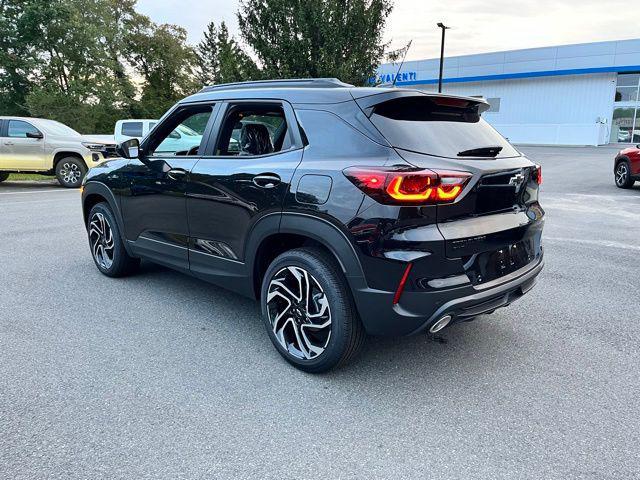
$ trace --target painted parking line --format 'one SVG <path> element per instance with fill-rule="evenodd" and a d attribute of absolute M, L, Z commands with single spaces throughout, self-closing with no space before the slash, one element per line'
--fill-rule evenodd
<path fill-rule="evenodd" d="M 0 195 L 16 195 L 35 194 L 41 193 L 64 192 L 73 192 L 77 193 L 80 191 L 77 189 L 49 189 L 47 190 L 22 191 L 6 192 L 0 192 Z"/>
<path fill-rule="evenodd" d="M 640 245 L 616 241 L 602 240 L 579 239 L 573 238 L 552 237 L 544 236 L 543 239 L 544 242 L 563 243 L 569 244 L 574 243 L 593 246 L 639 251 L 640 251 Z"/>
<path fill-rule="evenodd" d="M 50 199 L 35 199 L 33 200 L 6 201 L 4 200 L 0 201 L 0 206 L 5 207 L 18 205 L 35 204 L 51 204 L 52 200 Z M 57 200 L 57 202 L 73 202 L 77 201 L 73 198 L 69 198 L 65 200 Z M 62 204 L 64 203 L 59 203 Z"/>

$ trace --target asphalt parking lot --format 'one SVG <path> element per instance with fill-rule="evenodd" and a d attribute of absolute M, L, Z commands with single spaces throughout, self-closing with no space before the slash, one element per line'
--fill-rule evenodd
<path fill-rule="evenodd" d="M 612 148 L 521 148 L 543 166 L 542 204 L 548 214 L 545 232 L 546 266 L 536 287 L 518 303 L 475 322 L 451 327 L 440 335 L 447 343 L 434 342 L 427 335 L 396 339 L 370 338 L 362 355 L 352 365 L 330 374 L 312 377 L 287 365 L 273 348 L 259 320 L 257 304 L 213 286 L 148 263 L 137 276 L 116 280 L 101 276 L 93 264 L 82 224 L 79 192 L 45 184 L 0 184 L 0 478 L 269 478 L 616 479 L 640 478 L 640 352 L 640 184 L 626 192 L 613 186 Z"/>

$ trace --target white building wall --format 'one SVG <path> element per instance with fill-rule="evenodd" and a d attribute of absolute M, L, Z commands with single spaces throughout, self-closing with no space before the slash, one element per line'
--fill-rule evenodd
<path fill-rule="evenodd" d="M 564 72 L 568 70 L 612 67 L 609 71 L 615 71 L 615 66 L 640 66 L 640 39 L 623 40 L 537 48 L 451 57 L 446 57 L 444 67 L 444 78 L 449 79 L 457 79 L 478 76 L 529 74 L 533 72 Z M 402 72 L 415 72 L 417 80 L 437 79 L 439 71 L 439 58 L 409 61 L 404 62 Z M 384 64 L 379 67 L 378 74 L 395 74 L 398 68 L 398 64 Z M 385 77 L 381 82 L 390 82 Z"/>
<path fill-rule="evenodd" d="M 463 83 L 444 83 L 443 93 L 491 98 L 500 98 L 500 112 L 487 112 L 482 116 L 513 143 L 528 144 L 589 145 L 598 145 L 607 143 L 612 115 L 616 82 L 616 73 L 590 74 L 487 81 Z M 410 87 L 428 91 L 436 91 L 437 85 L 418 85 Z"/>

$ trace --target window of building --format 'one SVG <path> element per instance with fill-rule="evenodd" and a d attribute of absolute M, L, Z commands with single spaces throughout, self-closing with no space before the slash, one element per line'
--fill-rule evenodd
<path fill-rule="evenodd" d="M 501 98 L 488 98 L 486 99 L 490 106 L 490 108 L 485 112 L 494 113 L 499 113 L 500 110 Z"/>
<path fill-rule="evenodd" d="M 640 143 L 640 73 L 618 73 L 615 97 L 616 108 L 614 110 L 611 123 L 610 138 L 610 143 Z"/>
<path fill-rule="evenodd" d="M 637 108 L 615 108 L 614 110 L 611 127 L 610 143 L 640 143 L 640 119 L 637 118 L 636 112 Z"/>

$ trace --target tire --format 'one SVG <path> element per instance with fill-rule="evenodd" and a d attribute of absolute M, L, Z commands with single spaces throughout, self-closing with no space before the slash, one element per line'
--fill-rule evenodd
<path fill-rule="evenodd" d="M 8 173 L 0 172 L 0 183 L 1 183 L 5 181 L 9 178 L 10 174 Z"/>
<path fill-rule="evenodd" d="M 58 181 L 64 188 L 80 188 L 83 179 L 87 172 L 87 168 L 83 160 L 77 157 L 65 157 L 58 161 L 56 165 L 55 172 Z"/>
<path fill-rule="evenodd" d="M 630 163 L 626 160 L 620 160 L 616 165 L 614 172 L 614 179 L 617 187 L 625 189 L 629 189 L 633 186 L 635 182 L 631 174 Z"/>
<path fill-rule="evenodd" d="M 263 279 L 261 291 L 262 316 L 270 339 L 280 354 L 291 364 L 303 371 L 313 373 L 322 373 L 347 363 L 355 356 L 363 345 L 366 334 L 356 310 L 349 287 L 341 271 L 333 258 L 320 249 L 305 247 L 288 251 L 277 257 L 268 268 Z M 311 299 L 307 304 L 305 297 Z M 305 282 L 308 287 L 303 289 Z"/>
<path fill-rule="evenodd" d="M 109 277 L 123 277 L 132 273 L 139 267 L 140 259 L 129 256 L 124 246 L 115 217 L 107 203 L 103 202 L 95 205 L 89 213 L 87 229 L 89 244 L 93 259 L 100 272 Z"/>

